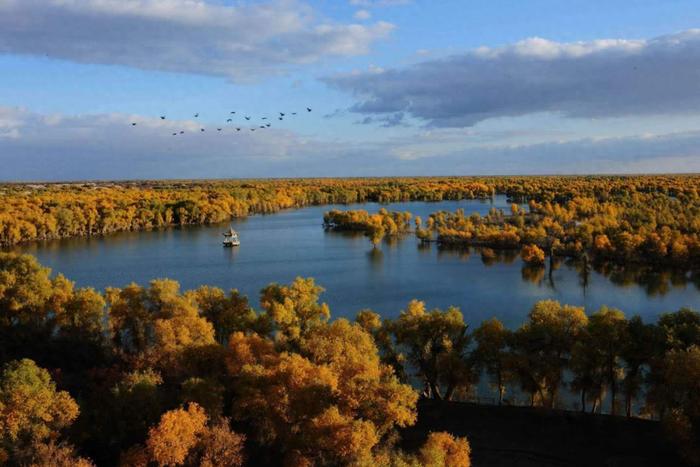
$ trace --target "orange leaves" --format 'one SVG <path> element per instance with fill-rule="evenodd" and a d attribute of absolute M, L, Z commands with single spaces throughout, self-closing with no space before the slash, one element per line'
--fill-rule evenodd
<path fill-rule="evenodd" d="M 281 339 L 293 342 L 303 337 L 306 332 L 314 327 L 326 322 L 330 317 L 330 310 L 327 304 L 318 302 L 319 296 L 325 289 L 315 284 L 314 278 L 305 278 L 297 277 L 290 285 L 284 286 L 273 283 L 264 288 L 261 292 L 260 302 L 267 315 L 279 333 Z"/>
<path fill-rule="evenodd" d="M 25 359 L 18 361 L 12 361 L 6 365 L 0 378 L 0 445 L 12 445 L 26 439 L 41 441 L 57 435 L 57 431 L 68 426 L 78 417 L 79 407 L 67 392 L 57 390 L 47 371 L 37 366 L 32 360 Z"/>
<path fill-rule="evenodd" d="M 521 251 L 521 257 L 524 262 L 529 265 L 543 265 L 545 261 L 545 254 L 543 250 L 536 245 L 524 245 Z"/>
<path fill-rule="evenodd" d="M 415 404 L 418 396 L 409 386 L 400 384 L 390 368 L 381 363 L 372 337 L 358 325 L 341 319 L 329 324 L 319 324 L 309 329 L 298 343 L 298 354 L 276 350 L 272 341 L 254 334 L 234 333 L 229 340 L 228 368 L 234 378 L 237 395 L 234 399 L 234 416 L 255 426 L 259 443 L 275 445 L 283 451 L 288 465 L 304 465 L 318 461 L 345 464 L 370 459 L 372 450 L 383 434 L 395 426 L 405 426 L 415 421 Z"/>
<path fill-rule="evenodd" d="M 149 430 L 147 446 L 153 460 L 162 466 L 169 466 L 182 464 L 190 450 L 197 443 L 197 439 L 206 426 L 207 416 L 202 408 L 193 403 L 188 406 L 187 410 L 178 409 L 167 412 L 161 417 L 159 424 Z"/>
<path fill-rule="evenodd" d="M 353 231 L 364 232 L 376 246 L 382 239 L 386 235 L 394 236 L 406 232 L 410 229 L 410 223 L 412 216 L 410 212 L 390 212 L 382 208 L 375 214 L 370 214 L 364 210 L 354 210 L 348 211 L 332 210 L 324 214 L 324 227 L 328 229 L 340 231 Z"/>
<path fill-rule="evenodd" d="M 186 409 L 181 408 L 169 411 L 163 414 L 158 424 L 150 429 L 146 445 L 146 456 L 160 466 L 197 465 L 204 467 L 237 467 L 243 464 L 243 456 L 242 452 L 244 437 L 231 431 L 226 418 L 212 426 L 207 426 L 208 418 L 203 408 L 194 403 L 190 403 Z M 138 457 L 138 451 L 131 456 Z"/>
<path fill-rule="evenodd" d="M 423 447 L 421 448 L 419 457 L 423 466 L 428 467 L 468 467 L 471 465 L 470 458 L 470 446 L 466 438 L 456 437 L 444 432 L 439 432 L 435 433 L 431 433 Z"/>

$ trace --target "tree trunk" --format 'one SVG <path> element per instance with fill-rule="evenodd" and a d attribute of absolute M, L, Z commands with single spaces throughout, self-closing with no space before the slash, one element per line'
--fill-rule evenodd
<path fill-rule="evenodd" d="M 430 382 L 429 384 L 430 386 L 431 394 L 433 398 L 438 400 L 442 400 L 442 396 L 441 396 L 439 388 L 436 383 Z"/>
<path fill-rule="evenodd" d="M 626 416 L 629 418 L 631 417 L 631 406 L 632 398 L 630 393 L 627 393 L 625 397 Z"/>
<path fill-rule="evenodd" d="M 586 392 L 587 391 L 583 390 L 581 392 L 581 412 L 585 413 L 586 409 Z"/>
<path fill-rule="evenodd" d="M 501 406 L 502 404 L 503 393 L 502 374 L 500 370 L 499 370 L 497 375 L 498 391 L 498 406 Z"/>

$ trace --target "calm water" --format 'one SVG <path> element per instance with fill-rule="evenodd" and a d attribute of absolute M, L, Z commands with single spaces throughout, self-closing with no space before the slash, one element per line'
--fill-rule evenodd
<path fill-rule="evenodd" d="M 81 286 L 122 286 L 132 281 L 145 283 L 154 278 L 166 277 L 179 280 L 184 290 L 206 284 L 228 289 L 236 288 L 248 295 L 256 306 L 259 289 L 271 282 L 289 282 L 297 276 L 311 276 L 327 290 L 321 298 L 330 305 L 334 317 L 353 317 L 361 308 L 370 308 L 388 317 L 396 316 L 413 297 L 426 301 L 429 307 L 460 306 L 468 322 L 478 324 L 481 320 L 496 316 L 512 327 L 519 325 L 534 302 L 549 297 L 568 304 L 585 305 L 589 312 L 604 304 L 620 308 L 629 315 L 638 314 L 651 321 L 660 313 L 684 306 L 700 309 L 700 292 L 697 285 L 682 274 L 649 276 L 643 285 L 633 282 L 623 286 L 619 280 L 592 271 L 585 292 L 574 266 L 563 264 L 551 274 L 523 274 L 520 258 L 485 266 L 478 252 L 443 251 L 434 244 L 420 248 L 413 236 L 383 244 L 375 251 L 366 237 L 324 231 L 321 225 L 323 213 L 332 208 L 378 210 L 381 206 L 393 210 L 407 210 L 426 219 L 431 212 L 463 208 L 467 213 L 478 212 L 485 214 L 493 206 L 507 210 L 510 206 L 502 196 L 492 202 L 470 201 L 430 203 L 398 203 L 382 206 L 376 204 L 314 207 L 233 221 L 232 225 L 239 233 L 243 245 L 232 250 L 221 247 L 222 232 L 228 225 L 177 228 L 160 231 L 118 234 L 103 238 L 61 240 L 20 246 L 17 250 L 35 255 L 45 265 L 75 281 Z"/>

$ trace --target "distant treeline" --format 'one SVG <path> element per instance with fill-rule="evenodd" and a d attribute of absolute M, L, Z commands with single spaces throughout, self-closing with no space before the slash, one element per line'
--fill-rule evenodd
<path fill-rule="evenodd" d="M 235 217 L 276 212 L 283 209 L 315 205 L 367 202 L 430 201 L 488 198 L 501 193 L 517 204 L 530 202 L 531 217 L 522 219 L 526 225 L 518 226 L 518 215 L 506 224 L 523 231 L 516 233 L 522 242 L 537 243 L 545 237 L 557 238 L 561 244 L 552 247 L 574 250 L 589 247 L 600 237 L 597 249 L 613 256 L 624 256 L 643 243 L 656 256 L 695 254 L 700 221 L 699 176 L 655 176 L 597 177 L 459 177 L 423 178 L 311 179 L 216 181 L 160 181 L 51 184 L 0 184 L 0 245 L 11 245 L 25 241 L 108 234 L 119 231 L 142 230 L 174 225 L 219 223 Z M 459 232 L 457 236 L 473 235 L 472 228 L 458 221 L 439 226 Z M 497 234 L 507 237 L 504 241 L 514 241 L 508 230 Z M 491 235 L 488 229 L 478 235 Z M 545 219 L 553 219 L 551 227 Z M 569 238 L 574 231 L 576 240 Z"/>
<path fill-rule="evenodd" d="M 38 185 L 0 185 L 0 245 L 12 245 L 23 241 L 52 239 L 76 236 L 102 235 L 122 231 L 135 231 L 175 225 L 220 223 L 234 217 L 273 213 L 283 209 L 337 203 L 378 202 L 382 203 L 398 201 L 488 198 L 494 193 L 493 185 L 473 179 L 305 179 L 301 180 L 111 183 L 93 183 Z"/>
<path fill-rule="evenodd" d="M 482 378 L 488 378 L 499 404 L 516 404 L 526 394 L 528 406 L 561 407 L 567 390 L 577 395 L 580 410 L 660 418 L 689 461 L 700 461 L 700 313 L 687 309 L 662 315 L 656 324 L 625 316 L 622 311 L 604 307 L 588 315 L 584 309 L 548 300 L 535 303 L 522 326 L 510 330 L 495 318 L 470 328 L 458 308 L 428 310 L 423 302 L 412 300 L 396 319 L 384 319 L 370 310 L 360 310 L 354 322 L 343 319 L 330 320 L 330 308 L 319 300 L 323 290 L 311 279 L 298 278 L 288 285 L 270 284 L 260 292 L 261 311 L 254 310 L 242 294 L 205 286 L 183 293 L 175 281 L 164 279 L 99 292 L 89 288 L 79 288 L 61 275 L 53 276 L 30 255 L 0 254 L 0 386 L 0 459 L 23 465 L 90 465 L 86 455 L 102 465 L 165 465 L 258 465 L 283 462 L 288 465 L 468 466 L 469 442 L 446 433 L 433 433 L 425 444 L 407 452 L 397 448 L 397 429 L 415 424 L 417 398 L 469 399 Z"/>

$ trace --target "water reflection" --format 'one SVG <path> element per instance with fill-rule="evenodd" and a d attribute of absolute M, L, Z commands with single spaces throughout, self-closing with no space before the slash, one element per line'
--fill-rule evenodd
<path fill-rule="evenodd" d="M 122 286 L 134 281 L 142 284 L 160 276 L 179 280 L 184 291 L 206 284 L 228 289 L 237 288 L 258 307 L 259 290 L 271 282 L 288 283 L 298 276 L 312 277 L 327 290 L 321 298 L 331 306 L 333 316 L 353 318 L 359 309 L 371 308 L 387 317 L 394 317 L 414 298 L 423 300 L 431 307 L 461 306 L 467 322 L 477 324 L 496 315 L 508 326 L 520 326 L 534 302 L 544 299 L 552 299 L 593 310 L 604 304 L 622 309 L 629 315 L 638 314 L 651 321 L 662 312 L 675 310 L 683 306 L 696 307 L 700 300 L 700 272 L 654 271 L 559 258 L 546 262 L 544 268 L 524 269 L 517 250 L 500 251 L 481 248 L 444 248 L 432 243 L 421 244 L 412 234 L 390 239 L 374 248 L 367 237 L 358 232 L 324 232 L 321 223 L 324 212 L 330 209 L 365 209 L 374 213 L 381 207 L 396 211 L 409 211 L 425 219 L 430 213 L 440 210 L 488 213 L 492 203 L 474 200 L 431 203 L 394 203 L 386 205 L 317 206 L 270 215 L 231 220 L 230 224 L 239 234 L 242 244 L 236 248 L 223 248 L 221 233 L 229 224 L 175 228 L 146 232 L 127 232 L 106 237 L 62 240 L 18 246 L 15 250 L 36 255 L 41 262 L 77 282 L 78 286 L 92 286 L 99 289 L 109 286 Z M 495 197 L 493 207 L 507 210 L 509 206 L 505 198 Z"/>

